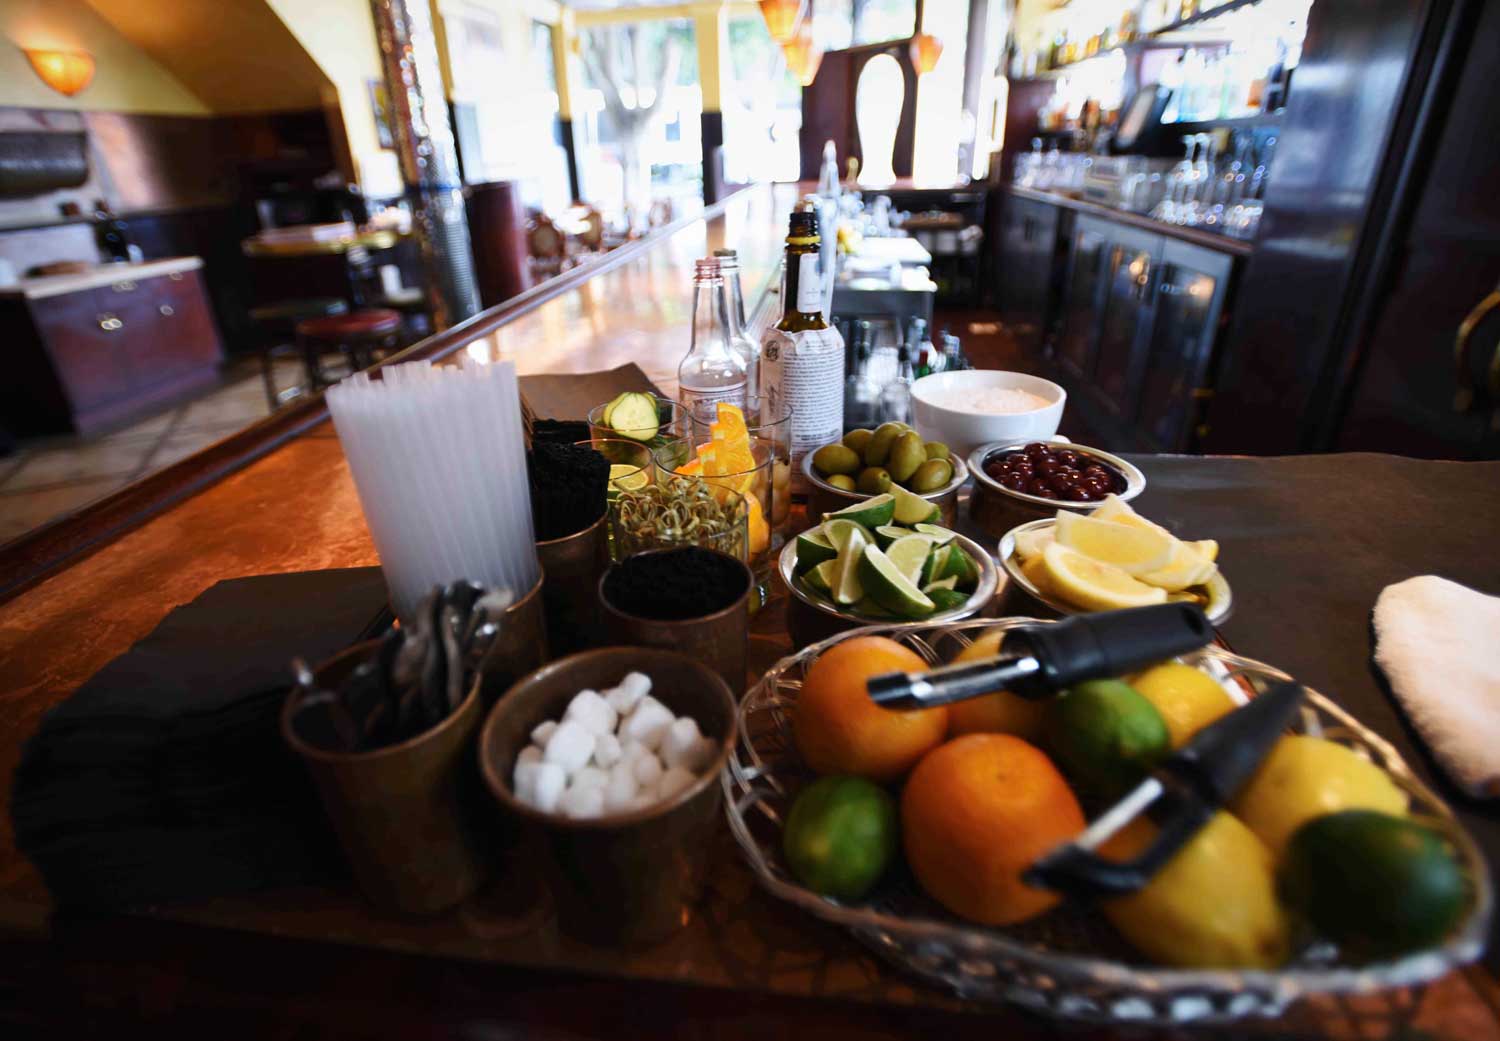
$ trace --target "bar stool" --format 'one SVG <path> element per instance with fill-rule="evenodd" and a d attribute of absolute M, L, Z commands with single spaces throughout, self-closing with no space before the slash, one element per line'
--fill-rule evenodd
<path fill-rule="evenodd" d="M 315 362 L 310 366 L 307 358 L 296 343 L 297 324 L 306 320 L 342 315 L 348 312 L 348 303 L 334 296 L 284 300 L 250 309 L 249 317 L 260 333 L 259 351 L 262 364 L 262 373 L 269 407 L 273 412 L 284 402 L 318 386 L 318 372 Z M 302 383 L 282 391 L 278 389 L 274 369 L 275 358 L 296 355 L 302 358 L 304 371 Z"/>
<path fill-rule="evenodd" d="M 297 340 L 310 364 L 319 386 L 324 382 L 316 361 L 323 349 L 336 349 L 345 355 L 353 372 L 359 372 L 373 364 L 376 351 L 394 348 L 401 325 L 401 312 L 382 308 L 367 308 L 340 315 L 307 319 L 296 324 Z"/>

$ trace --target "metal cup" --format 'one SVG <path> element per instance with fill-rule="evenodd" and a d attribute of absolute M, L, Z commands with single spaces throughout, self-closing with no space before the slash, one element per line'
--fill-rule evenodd
<path fill-rule="evenodd" d="M 593 525 L 575 534 L 556 539 L 536 542 L 536 546 L 543 573 L 542 597 L 548 647 L 552 654 L 560 657 L 596 643 L 599 636 L 598 581 L 610 562 L 608 535 L 608 515 L 606 511 Z"/>

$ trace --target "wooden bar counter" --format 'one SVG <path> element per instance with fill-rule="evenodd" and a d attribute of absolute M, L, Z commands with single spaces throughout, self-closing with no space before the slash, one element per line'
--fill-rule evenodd
<path fill-rule="evenodd" d="M 892 972 L 847 935 L 804 916 L 758 889 L 725 829 L 712 850 L 710 891 L 690 925 L 660 947 L 627 951 L 587 947 L 558 934 L 527 864 L 510 864 L 499 881 L 459 910 L 431 919 L 403 919 L 376 913 L 350 887 L 280 890 L 106 916 L 55 911 L 40 878 L 15 848 L 8 815 L 0 815 L 0 1036 L 134 1036 L 140 1027 L 214 1037 L 519 1037 L 762 1038 L 792 1028 L 792 1036 L 1036 1038 L 1054 1036 L 1061 1028 L 1011 1008 L 969 1005 Z M 0 556 L 0 707 L 0 771 L 8 778 L 42 714 L 155 627 L 168 612 L 225 578 L 378 563 L 338 441 L 318 402 L 270 419 Z M 694 218 L 414 347 L 408 356 L 450 357 L 462 349 L 514 358 L 523 375 L 583 373 L 633 363 L 667 389 L 687 342 L 692 261 L 723 245 L 740 250 L 746 296 L 753 302 L 774 272 L 793 189 L 750 189 Z M 1282 1021 L 1245 1023 L 1233 1036 L 1379 1038 L 1417 1033 L 1457 1041 L 1500 1034 L 1494 978 L 1476 968 L 1419 991 L 1299 1004 Z M 782 600 L 773 600 L 752 624 L 752 666 L 761 670 L 787 651 Z M 1115 1037 L 1111 1030 L 1072 1029 L 1071 1037 Z"/>

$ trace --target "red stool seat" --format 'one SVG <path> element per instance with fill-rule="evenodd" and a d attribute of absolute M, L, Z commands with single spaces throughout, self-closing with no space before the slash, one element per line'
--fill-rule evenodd
<path fill-rule="evenodd" d="M 297 334 L 302 337 L 332 342 L 338 342 L 353 338 L 363 338 L 385 336 L 396 332 L 401 328 L 402 316 L 398 311 L 379 308 L 357 310 L 341 315 L 334 315 L 305 319 L 297 324 Z"/>

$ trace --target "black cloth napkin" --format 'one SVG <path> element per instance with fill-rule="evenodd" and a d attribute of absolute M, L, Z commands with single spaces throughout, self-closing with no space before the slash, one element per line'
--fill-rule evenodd
<path fill-rule="evenodd" d="M 221 582 L 169 615 L 132 649 L 103 668 L 46 716 L 24 749 L 12 788 L 11 813 L 19 848 L 37 865 L 59 904 L 109 908 L 203 897 L 329 878 L 340 870 L 338 854 L 305 770 L 280 737 L 279 716 L 290 682 L 289 661 L 299 655 L 313 665 L 372 633 L 384 613 L 388 594 L 379 568 L 358 568 L 249 577 Z"/>

